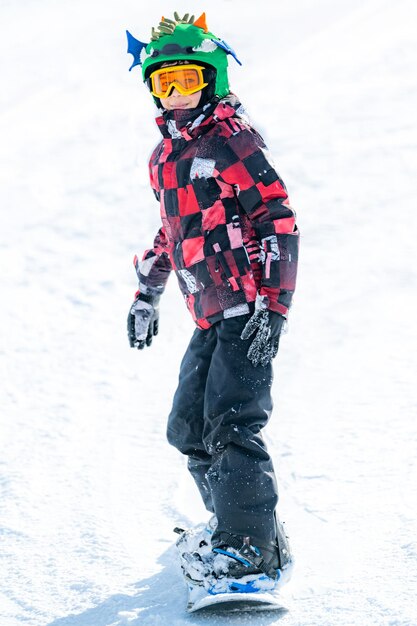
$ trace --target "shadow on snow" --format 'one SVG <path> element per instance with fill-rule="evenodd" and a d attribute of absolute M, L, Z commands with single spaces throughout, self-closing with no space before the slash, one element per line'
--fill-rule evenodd
<path fill-rule="evenodd" d="M 157 562 L 162 566 L 162 570 L 151 577 L 138 581 L 135 585 L 136 592 L 132 595 L 122 594 L 115 594 L 94 607 L 87 609 L 79 614 L 73 614 L 51 621 L 47 626 L 189 626 L 193 624 L 200 624 L 209 623 L 213 626 L 226 624 L 255 624 L 259 626 L 270 626 L 279 622 L 287 613 L 287 609 L 258 612 L 242 612 L 234 613 L 226 609 L 218 610 L 212 608 L 201 611 L 195 614 L 187 614 L 186 609 L 187 597 L 186 588 L 181 576 L 175 548 L 172 546 L 161 555 Z"/>

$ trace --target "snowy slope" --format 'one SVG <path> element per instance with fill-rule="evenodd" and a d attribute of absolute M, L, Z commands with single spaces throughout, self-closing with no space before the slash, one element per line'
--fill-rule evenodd
<path fill-rule="evenodd" d="M 196 623 L 300 626 L 371 625 L 410 626 L 417 623 L 416 585 L 417 581 L 416 360 L 415 289 L 417 284 L 415 199 L 417 78 L 415 73 L 417 8 L 413 0 L 278 1 L 258 11 L 251 1 L 193 2 L 194 13 L 207 9 L 208 25 L 234 47 L 245 66 L 231 66 L 232 84 L 267 141 L 298 212 L 302 238 L 301 267 L 290 327 L 276 363 L 275 412 L 266 432 L 281 484 L 280 514 L 287 522 L 297 562 L 294 578 L 284 595 L 289 611 L 281 615 L 194 617 L 184 615 L 185 594 L 172 546 L 172 526 L 207 518 L 180 457 L 165 441 L 165 421 L 176 384 L 179 362 L 193 328 L 172 277 L 161 307 L 161 333 L 150 350 L 140 354 L 128 349 L 124 328 L 126 312 L 136 286 L 131 258 L 150 244 L 158 226 L 158 208 L 147 185 L 147 157 L 158 136 L 151 102 L 125 54 L 125 27 L 144 40 L 161 15 L 172 11 L 158 0 L 144 10 L 131 1 L 23 0 L 0 2 L 0 137 L 0 263 L 2 280 L 0 434 L 3 444 L 0 465 L 0 626 L 179 626 Z M 190 8 L 183 2 L 173 8 L 186 12 Z M 266 78 L 276 76 L 274 88 Z"/>

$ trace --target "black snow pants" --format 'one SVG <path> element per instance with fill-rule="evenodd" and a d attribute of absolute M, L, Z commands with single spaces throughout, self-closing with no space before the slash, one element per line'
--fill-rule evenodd
<path fill-rule="evenodd" d="M 277 486 L 272 461 L 260 432 L 267 422 L 272 410 L 271 388 L 272 380 L 272 365 L 254 367 L 247 357 L 247 351 L 252 339 L 244 341 L 239 337 L 250 316 L 244 315 L 217 322 L 207 330 L 196 329 L 181 363 L 179 381 L 168 422 L 167 436 L 170 443 L 188 457 L 188 467 L 198 487 L 206 508 L 217 515 L 218 527 L 213 539 L 222 532 L 251 538 L 253 545 L 262 545 L 276 540 L 275 508 L 278 500 Z"/>

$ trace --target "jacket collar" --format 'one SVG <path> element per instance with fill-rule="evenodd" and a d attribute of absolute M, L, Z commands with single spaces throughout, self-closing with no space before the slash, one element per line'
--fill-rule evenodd
<path fill-rule="evenodd" d="M 233 117 L 238 117 L 248 123 L 249 121 L 246 113 L 243 107 L 234 94 L 229 94 L 224 99 L 211 101 L 202 107 L 194 109 L 186 109 L 182 110 L 178 109 L 170 111 L 158 109 L 158 113 L 156 120 L 158 126 L 164 138 L 169 139 L 180 139 L 191 140 L 205 133 L 218 121 Z"/>

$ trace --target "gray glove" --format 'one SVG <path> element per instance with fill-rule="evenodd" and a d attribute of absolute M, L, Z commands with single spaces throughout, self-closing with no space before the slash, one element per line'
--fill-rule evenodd
<path fill-rule="evenodd" d="M 248 321 L 241 334 L 241 339 L 246 340 L 256 333 L 247 353 L 247 357 L 256 368 L 259 364 L 266 367 L 278 353 L 280 335 L 286 319 L 278 313 L 264 309 L 257 309 Z"/>
<path fill-rule="evenodd" d="M 159 325 L 159 297 L 153 297 L 140 294 L 131 306 L 129 312 L 127 320 L 127 331 L 130 347 L 140 349 L 144 349 L 145 345 L 150 346 L 152 342 L 153 336 L 158 335 Z"/>

